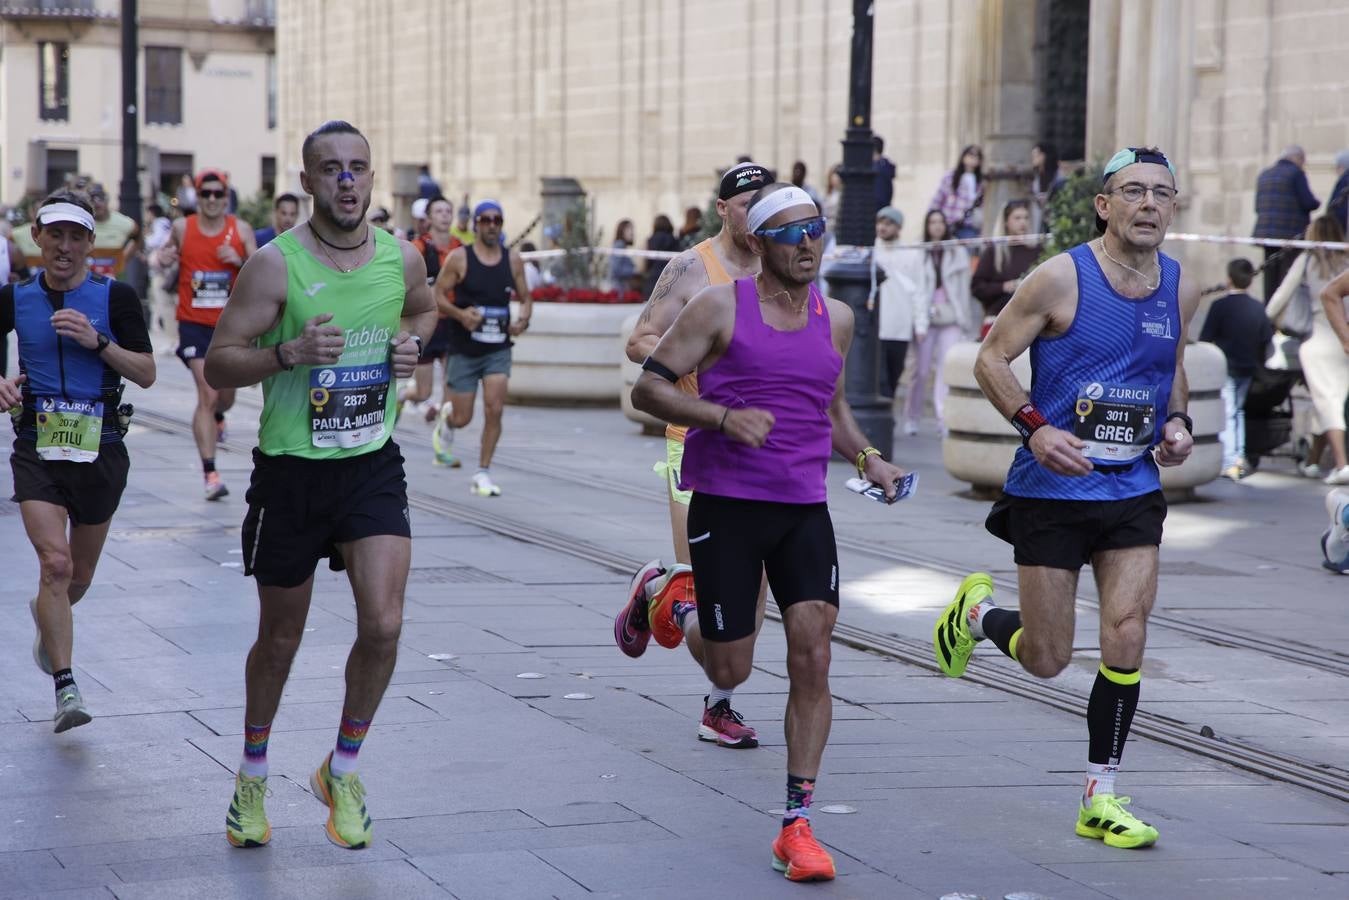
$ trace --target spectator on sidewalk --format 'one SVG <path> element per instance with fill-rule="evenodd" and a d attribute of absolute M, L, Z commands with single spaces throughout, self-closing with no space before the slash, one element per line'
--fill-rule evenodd
<path fill-rule="evenodd" d="M 983 175 L 982 170 L 983 154 L 980 146 L 971 144 L 963 148 L 954 169 L 944 175 L 929 207 L 942 212 L 955 238 L 977 238 L 982 232 Z"/>
<path fill-rule="evenodd" d="M 1349 267 L 1349 253 L 1315 248 L 1299 255 L 1269 303 L 1266 312 L 1273 321 L 1277 319 L 1305 281 L 1311 297 L 1312 323 L 1311 335 L 1297 351 L 1312 401 L 1314 439 L 1303 474 L 1309 477 L 1321 477 L 1319 462 L 1325 446 L 1329 444 L 1335 467 L 1324 479 L 1328 485 L 1349 485 L 1349 466 L 1345 446 L 1345 405 L 1349 390 L 1349 350 L 1343 345 L 1334 327 L 1329 323 L 1322 292 Z M 1309 241 L 1338 243 L 1344 241 L 1344 232 L 1331 216 L 1322 215 L 1313 221 L 1306 234 Z"/>
<path fill-rule="evenodd" d="M 1261 303 L 1246 292 L 1254 278 L 1255 270 L 1249 259 L 1235 258 L 1227 266 L 1227 293 L 1211 303 L 1198 340 L 1214 343 L 1226 356 L 1227 374 L 1222 390 L 1225 412 L 1225 426 L 1221 434 L 1223 452 L 1222 475 L 1234 481 L 1245 478 L 1250 471 L 1245 455 L 1245 402 L 1253 378 L 1267 356 L 1273 328 Z"/>
<path fill-rule="evenodd" d="M 646 250 L 676 253 L 681 249 L 678 240 L 675 236 L 672 222 L 667 216 L 660 214 L 655 217 L 652 228 L 652 233 L 646 244 Z M 660 276 L 669 262 L 669 258 L 648 258 L 645 263 L 643 293 L 643 300 L 649 299 Z"/>
<path fill-rule="evenodd" d="M 1030 159 L 1033 172 L 1031 187 L 1033 203 L 1031 207 L 1031 228 L 1034 233 L 1043 233 L 1046 229 L 1047 208 L 1049 203 L 1066 182 L 1067 178 L 1059 171 L 1059 159 L 1057 149 L 1053 144 L 1043 141 L 1032 147 Z"/>
<path fill-rule="evenodd" d="M 982 251 L 972 279 L 972 293 L 982 306 L 985 319 L 983 333 L 1009 301 L 1025 275 L 1035 264 L 1041 252 L 1041 245 L 996 243 L 987 247 Z M 1024 200 L 1012 200 L 1005 205 L 997 232 L 1001 235 L 1022 236 L 1029 234 L 1031 229 L 1031 202 Z"/>
<path fill-rule="evenodd" d="M 818 209 L 823 213 L 823 204 L 821 196 L 816 189 L 806 183 L 807 169 L 806 164 L 798 159 L 792 166 L 791 183 L 800 188 L 814 201 Z"/>
<path fill-rule="evenodd" d="M 615 238 L 611 246 L 614 252 L 609 255 L 609 274 L 610 288 L 620 293 L 635 289 L 634 281 L 637 273 L 636 263 L 632 257 L 623 252 L 632 248 L 635 239 L 633 221 L 625 218 L 618 223 L 615 230 Z"/>
<path fill-rule="evenodd" d="M 921 331 L 922 321 L 915 322 L 916 364 L 913 378 L 906 396 L 904 433 L 916 436 L 924 407 L 926 387 L 931 380 L 934 411 L 940 429 L 944 432 L 944 402 L 949 391 L 943 372 L 944 359 L 951 348 L 965 337 L 970 328 L 971 306 L 970 283 L 970 255 L 963 246 L 934 247 L 922 254 L 922 263 L 917 266 L 918 301 L 926 308 L 927 328 Z M 950 237 L 949 226 L 941 211 L 933 208 L 926 215 L 923 241 L 928 242 L 944 241 Z"/>
<path fill-rule="evenodd" d="M 695 206 L 691 206 L 686 209 L 684 223 L 679 232 L 679 242 L 681 250 L 690 248 L 699 241 L 703 225 L 703 214 L 701 209 Z"/>
<path fill-rule="evenodd" d="M 893 399 L 904 368 L 908 348 L 916 333 L 926 333 L 928 326 L 927 304 L 919 301 L 917 269 L 923 265 L 924 255 L 921 250 L 904 247 L 900 242 L 904 216 L 892 205 L 879 210 L 876 219 L 876 240 L 873 249 L 873 292 L 878 293 L 878 334 L 881 345 L 879 391 L 882 396 Z"/>
<path fill-rule="evenodd" d="M 884 156 L 884 141 L 880 135 L 873 135 L 873 168 L 876 180 L 875 187 L 875 207 L 877 211 L 883 207 L 891 205 L 893 197 L 893 182 L 896 172 L 896 168 L 893 162 Z"/>
<path fill-rule="evenodd" d="M 1331 197 L 1327 204 L 1327 213 L 1333 217 L 1345 232 L 1349 234 L 1349 149 L 1340 151 L 1335 160 L 1337 179 L 1331 193 Z"/>
<path fill-rule="evenodd" d="M 1321 203 L 1312 193 L 1304 169 L 1306 152 L 1299 146 L 1290 144 L 1276 163 L 1258 174 L 1255 202 L 1257 217 L 1253 233 L 1255 238 L 1294 239 L 1308 228 L 1311 214 Z M 1263 282 L 1265 303 L 1269 303 L 1287 274 L 1298 254 L 1298 250 L 1264 247 L 1265 262 Z"/>
<path fill-rule="evenodd" d="M 417 182 L 418 186 L 418 198 L 429 199 L 444 194 L 438 182 L 430 174 L 429 166 L 424 164 L 419 167 Z"/>
<path fill-rule="evenodd" d="M 532 292 L 545 285 L 546 279 L 538 264 L 531 259 L 526 258 L 525 255 L 539 251 L 536 245 L 528 240 L 520 244 L 519 248 L 523 263 L 527 288 Z"/>
<path fill-rule="evenodd" d="M 840 212 L 842 196 L 842 182 L 839 163 L 829 168 L 826 184 L 826 191 L 821 208 L 822 212 L 826 218 L 827 227 L 830 234 L 834 233 L 836 226 L 836 220 Z"/>

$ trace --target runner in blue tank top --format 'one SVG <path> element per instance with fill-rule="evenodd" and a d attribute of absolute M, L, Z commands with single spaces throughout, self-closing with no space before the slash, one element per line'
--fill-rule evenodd
<path fill-rule="evenodd" d="M 1081 566 L 1091 563 L 1100 595 L 1100 666 L 1088 703 L 1088 765 L 1075 833 L 1124 849 L 1149 846 L 1157 841 L 1157 830 L 1133 816 L 1115 793 L 1115 777 L 1138 699 L 1147 618 L 1157 593 L 1158 552 L 1166 510 L 1157 467 L 1182 465 L 1193 448 L 1183 361 L 1187 330 L 1200 298 L 1197 286 L 1159 248 L 1173 217 L 1177 192 L 1174 168 L 1157 148 L 1128 148 L 1117 153 L 1105 167 L 1102 190 L 1094 199 L 1100 238 L 1052 258 L 1030 275 L 996 321 L 979 353 L 975 375 L 985 394 L 1022 434 L 1023 443 L 1009 471 L 1004 494 L 988 516 L 987 529 L 1013 545 L 1019 580 L 1020 612 L 993 605 L 991 578 L 983 572 L 969 575 L 934 627 L 934 643 L 940 668 L 952 678 L 963 674 L 975 643 L 987 637 L 1031 674 L 1048 679 L 1068 666 L 1073 646 L 1076 589 Z M 1033 379 L 1029 396 L 1012 373 L 1009 363 L 1029 348 Z"/>

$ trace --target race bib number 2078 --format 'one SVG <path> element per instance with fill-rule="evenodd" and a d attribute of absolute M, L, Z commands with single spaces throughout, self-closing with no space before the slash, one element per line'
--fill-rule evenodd
<path fill-rule="evenodd" d="M 357 366 L 316 367 L 311 370 L 309 395 L 311 419 L 311 441 L 313 446 L 323 448 L 356 448 L 384 436 L 386 404 L 390 382 L 388 363 L 381 363 Z"/>

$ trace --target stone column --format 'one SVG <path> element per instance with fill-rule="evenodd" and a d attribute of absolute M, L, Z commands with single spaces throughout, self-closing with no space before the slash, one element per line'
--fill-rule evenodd
<path fill-rule="evenodd" d="M 1120 30 L 1121 0 L 1092 0 L 1089 39 L 1089 60 L 1086 153 L 1087 161 L 1108 158 L 1116 149 L 1116 97 L 1120 60 L 1119 34 Z"/>

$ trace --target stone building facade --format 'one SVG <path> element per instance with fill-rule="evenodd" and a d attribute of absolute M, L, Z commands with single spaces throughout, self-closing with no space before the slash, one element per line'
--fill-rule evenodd
<path fill-rule="evenodd" d="M 208 165 L 228 171 L 241 198 L 275 183 L 275 140 L 273 0 L 139 0 L 141 190 L 148 203 L 159 190 L 171 195 L 180 175 Z M 10 205 L 58 186 L 65 174 L 86 173 L 105 183 L 115 201 L 121 174 L 121 42 L 118 0 L 0 0 L 0 201 Z"/>
<path fill-rule="evenodd" d="M 326 0 L 277 0 L 280 180 L 295 188 L 303 134 L 327 118 L 348 118 L 372 138 L 380 201 L 408 205 L 415 166 L 424 162 L 453 197 L 499 197 L 517 227 L 538 212 L 542 177 L 572 175 L 587 189 L 607 237 L 618 218 L 632 217 L 643 241 L 653 215 L 706 204 L 718 170 L 743 153 L 784 173 L 798 159 L 807 163 L 810 184 L 823 191 L 827 168 L 839 161 L 846 115 L 852 4 L 845 0 L 503 0 L 485 6 L 461 0 L 352 0 L 338 16 Z M 1159 144 L 1176 160 L 1185 200 L 1176 229 L 1224 234 L 1250 234 L 1255 175 L 1293 141 L 1306 146 L 1313 189 L 1324 198 L 1334 180 L 1333 156 L 1349 144 L 1348 17 L 1333 0 L 878 0 L 874 4 L 873 126 L 898 168 L 894 197 L 911 221 L 904 234 L 911 239 L 941 177 L 965 143 L 982 143 L 995 167 L 1025 166 L 1031 144 L 1048 133 L 1083 158 L 1104 157 L 1125 144 Z M 1216 262 L 1231 254 L 1176 245 L 1178 255 Z M 1024 189 L 1012 179 L 995 185 L 992 206 Z"/>

